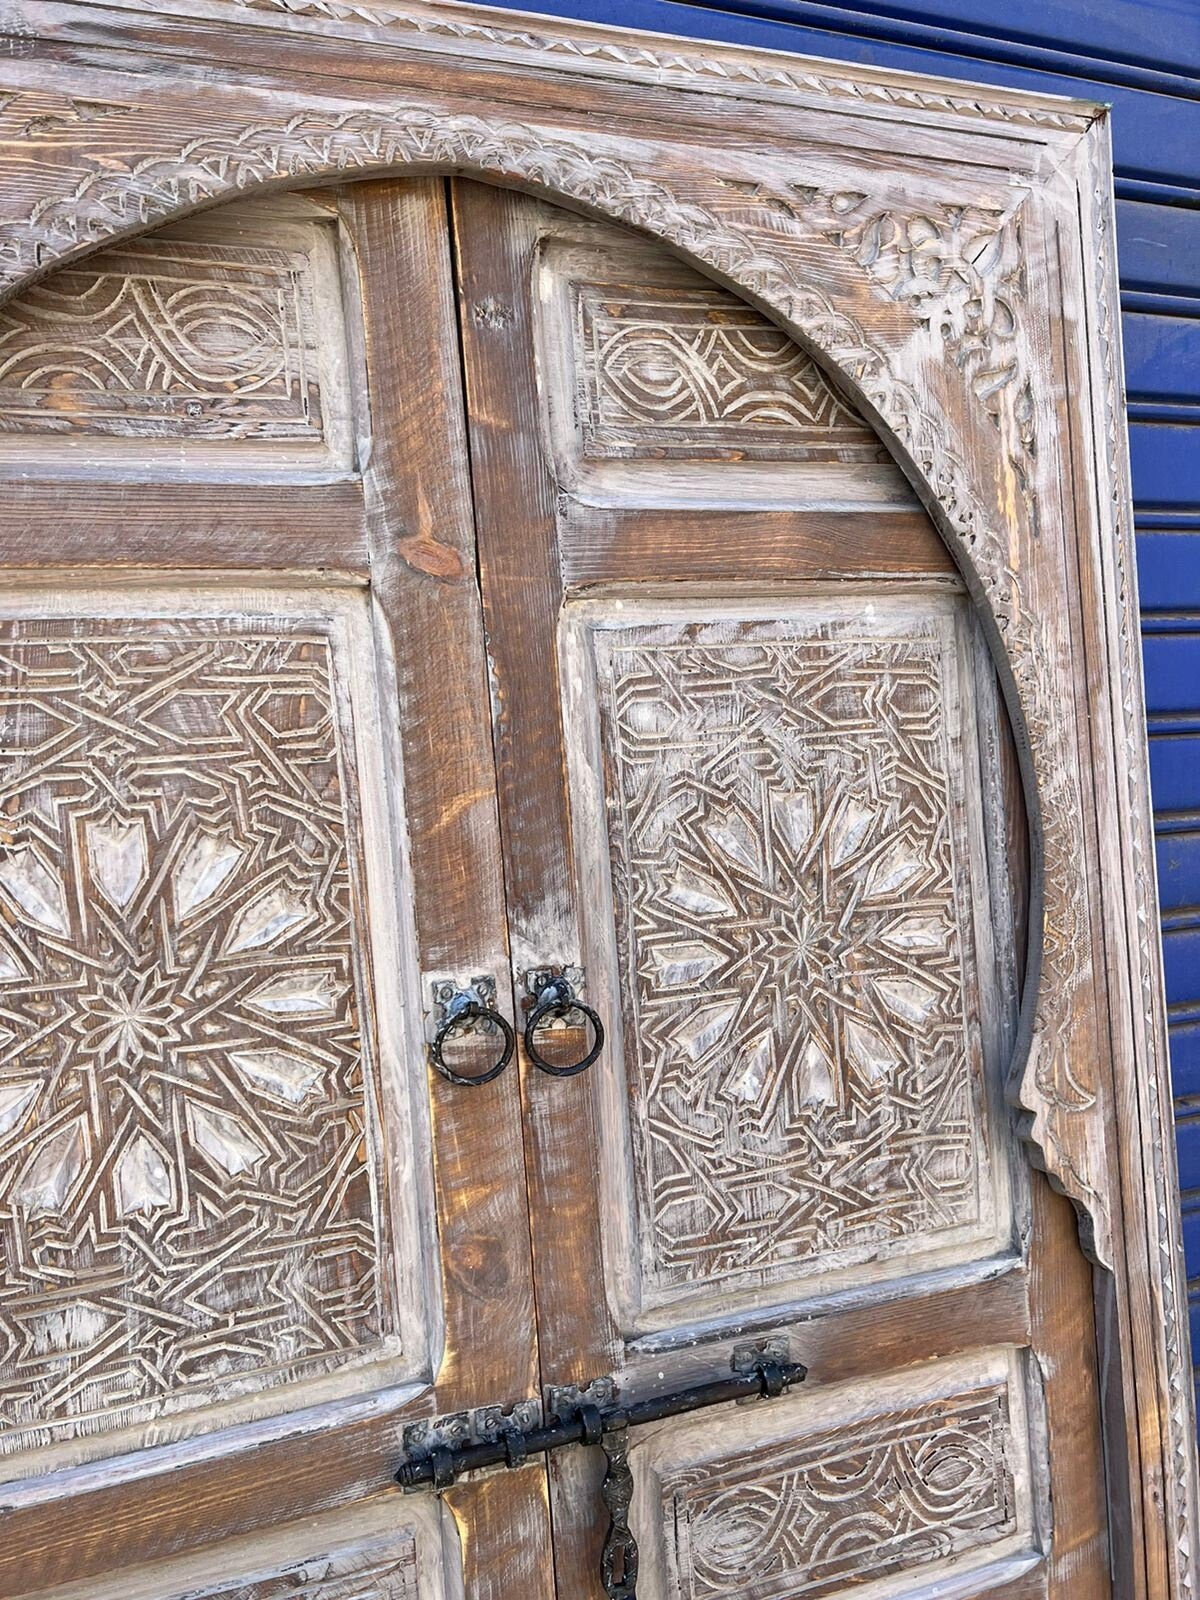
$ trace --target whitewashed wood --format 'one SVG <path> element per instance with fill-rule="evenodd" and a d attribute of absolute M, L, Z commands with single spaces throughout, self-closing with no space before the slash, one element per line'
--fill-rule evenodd
<path fill-rule="evenodd" d="M 386 1502 L 312 1519 L 252 1538 L 235 1540 L 200 1555 L 122 1574 L 120 1581 L 68 1585 L 40 1592 L 35 1600 L 462 1600 L 461 1553 L 452 1521 L 440 1501 L 408 1500 L 398 1516 L 394 1504 Z"/>
<path fill-rule="evenodd" d="M 170 0 L 156 21 L 167 41 L 151 61 L 131 52 L 129 74 L 76 64 L 140 11 L 132 0 L 111 6 L 29 5 L 16 18 L 33 55 L 40 28 L 80 46 L 69 62 L 15 59 L 7 67 L 5 202 L 7 258 L 15 279 L 44 269 L 53 258 L 252 186 L 406 165 L 469 170 L 543 188 L 657 234 L 819 347 L 897 451 L 982 598 L 1022 742 L 1041 872 L 1020 1053 L 1032 1046 L 1021 1090 L 1035 1147 L 1080 1210 L 1112 1317 L 1106 1336 L 1114 1409 L 1132 1421 L 1109 1445 L 1123 1465 L 1109 1476 L 1139 1593 L 1192 1595 L 1197 1489 L 1170 1140 L 1158 1134 L 1169 1095 L 1159 1023 L 1155 929 L 1143 893 L 1091 867 L 1149 851 L 1132 586 L 1112 507 L 1125 514 L 1129 487 L 1110 393 L 1118 382 L 1112 344 L 1109 166 L 1102 120 L 1089 105 L 730 48 L 693 46 L 456 5 L 329 6 L 325 1 Z M 999 347 L 1016 355 L 998 402 L 975 384 L 976 370 L 947 358 L 946 322 L 891 296 L 828 222 L 828 199 L 860 193 L 887 219 L 1018 211 L 1029 276 Z M 174 121 L 198 60 L 224 73 L 221 94 L 196 94 L 185 139 Z M 980 298 L 969 274 L 949 289 L 951 314 Z M 487 103 L 473 68 L 482 59 L 503 96 Z M 1114 772 L 1114 750 L 1138 752 L 1126 774 Z M 981 255 L 989 277 L 1006 255 L 1002 245 Z M 630 113 L 635 94 L 655 112 L 646 122 Z M 330 89 L 319 112 L 312 96 L 323 71 Z M 354 100 L 341 99 L 347 71 L 355 74 Z M 398 105 L 396 64 L 411 87 Z M 1125 972 L 1141 1000 L 1124 1005 Z M 583 136 L 576 112 L 593 109 Z"/>
<path fill-rule="evenodd" d="M 0 775 L 6 818 L 0 873 L 5 915 L 1 985 L 5 1037 L 0 1082 L 2 1252 L 0 1298 L 13 1339 L 0 1369 L 6 1423 L 0 1442 L 8 1474 L 29 1472 L 429 1374 L 437 1320 L 427 1306 L 429 1165 L 414 1153 L 413 1036 L 375 972 L 415 971 L 390 905 L 395 868 L 384 822 L 386 787 L 397 780 L 379 761 L 381 705 L 365 594 L 353 588 L 126 585 L 109 592 L 86 580 L 48 590 L 15 574 L 0 605 L 0 723 L 6 731 Z"/>
<path fill-rule="evenodd" d="M 0 311 L 0 459 L 137 476 L 254 472 L 307 478 L 345 473 L 352 465 L 345 337 L 334 222 L 324 207 L 288 198 L 247 202 L 99 254 L 19 296 Z"/>

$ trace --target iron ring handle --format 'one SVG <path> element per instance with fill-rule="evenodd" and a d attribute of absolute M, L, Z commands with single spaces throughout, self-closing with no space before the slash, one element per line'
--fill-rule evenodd
<path fill-rule="evenodd" d="M 601 1053 L 605 1040 L 604 1027 L 596 1011 L 576 998 L 567 998 L 559 994 L 554 994 L 539 1003 L 531 1012 L 525 1026 L 523 1038 L 527 1056 L 539 1070 L 553 1077 L 569 1077 L 579 1074 L 591 1066 Z M 573 1011 L 581 1012 L 591 1025 L 594 1035 L 592 1047 L 578 1062 L 565 1066 L 557 1066 L 542 1057 L 533 1041 L 535 1032 L 542 1021 L 549 1015 L 563 1017 Z"/>
<path fill-rule="evenodd" d="M 453 1084 L 470 1087 L 485 1084 L 497 1078 L 510 1063 L 516 1043 L 514 1030 L 503 1014 L 474 1000 L 456 1010 L 443 1021 L 429 1047 L 430 1059 L 441 1075 Z M 498 1060 L 485 1072 L 475 1075 L 459 1074 L 447 1065 L 443 1057 L 444 1044 L 461 1024 L 485 1018 L 499 1027 L 504 1039 L 504 1048 Z"/>

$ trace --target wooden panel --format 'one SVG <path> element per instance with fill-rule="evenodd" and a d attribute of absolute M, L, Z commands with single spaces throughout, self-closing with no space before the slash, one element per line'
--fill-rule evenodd
<path fill-rule="evenodd" d="M 415 1537 L 406 1529 L 393 1537 L 318 1556 L 316 1560 L 298 1560 L 285 1569 L 221 1580 L 202 1588 L 189 1590 L 187 1600 L 364 1600 L 419 1600 L 420 1593 Z"/>
<path fill-rule="evenodd" d="M 370 749 L 379 718 L 361 593 L 123 588 L 119 595 L 26 591 L 0 623 L 0 803 L 4 832 L 0 868 L 0 1305 L 10 1336 L 2 1370 L 5 1422 L 0 1449 L 20 1471 L 48 1464 L 35 1448 L 69 1440 L 88 1452 L 107 1433 L 277 1387 L 342 1373 L 334 1389 L 363 1386 L 354 1368 L 386 1359 L 390 1375 L 418 1370 L 426 1358 L 416 1274 L 419 1167 L 390 1217 L 387 1152 L 407 1144 L 406 1088 L 381 1074 L 370 959 L 396 960 L 384 923 L 367 921 L 367 871 L 380 872 L 381 770 Z"/>
<path fill-rule="evenodd" d="M 582 455 L 591 461 L 612 458 L 694 458 L 879 461 L 885 458 L 880 441 L 835 393 L 815 365 L 786 334 L 738 298 L 695 277 L 672 286 L 652 287 L 571 281 L 570 294 L 581 405 L 579 419 Z"/>
<path fill-rule="evenodd" d="M 582 881 L 599 886 L 610 873 L 616 949 L 603 932 L 604 900 L 591 894 L 590 971 L 612 968 L 615 992 L 597 989 L 622 1018 L 625 1071 L 612 1079 L 606 1130 L 616 1130 L 627 1092 L 637 1216 L 632 1237 L 612 1252 L 629 1256 L 621 1322 L 627 1327 L 656 1306 L 720 1290 L 724 1308 L 736 1294 L 870 1262 L 898 1265 L 917 1254 L 996 1241 L 998 1223 L 986 1123 L 974 906 L 985 891 L 968 809 L 978 805 L 958 601 L 930 596 L 850 602 L 820 595 L 790 602 L 599 602 L 570 610 L 567 680 L 579 686 L 569 720 L 583 728 L 600 716 L 600 746 L 577 765 L 578 793 L 603 798 L 605 828 L 596 813 L 579 827 Z M 609 1170 L 621 1164 L 615 1131 L 608 1132 Z M 609 1217 L 628 1214 L 629 1198 L 616 1192 Z"/>
<path fill-rule="evenodd" d="M 162 459 L 346 470 L 350 463 L 344 341 L 334 233 L 326 216 L 296 200 L 243 206 L 123 244 L 60 270 L 4 306 L 0 318 L 0 454 L 32 454 L 73 469 L 80 459 L 68 441 L 91 440 L 88 463 L 117 459 L 140 468 Z"/>
<path fill-rule="evenodd" d="M 954 575 L 951 555 L 924 511 L 800 510 L 734 510 L 699 507 L 662 509 L 634 507 L 597 508 L 566 497 L 560 511 L 560 551 L 565 585 L 644 581 L 648 573 L 663 581 L 694 579 L 742 580 L 750 569 L 762 579 L 835 578 L 876 575 Z"/>
<path fill-rule="evenodd" d="M 369 563 L 362 483 L 354 478 L 319 484 L 161 481 L 139 484 L 133 492 L 125 482 L 88 482 L 85 492 L 71 479 L 49 477 L 12 483 L 0 504 L 0 562 L 6 565 L 69 568 L 126 567 L 178 571 L 181 567 L 270 571 L 326 571 L 367 577 Z"/>
<path fill-rule="evenodd" d="M 559 482 L 589 501 L 651 504 L 912 504 L 911 495 L 876 435 L 793 340 L 753 308 L 653 247 L 610 227 L 581 222 L 542 206 L 536 216 L 542 240 L 536 256 L 539 358 L 549 441 Z"/>
<path fill-rule="evenodd" d="M 643 1478 L 638 1497 L 647 1527 L 655 1527 L 642 1591 L 651 1600 L 713 1600 L 735 1593 L 743 1600 L 809 1600 L 844 1594 L 869 1581 L 874 1594 L 903 1596 L 920 1591 L 947 1568 L 974 1573 L 977 1584 L 1038 1565 L 1023 1387 L 1013 1359 L 998 1350 L 973 1361 L 913 1369 L 854 1388 L 834 1387 L 729 1415 L 718 1428 L 699 1421 L 664 1427 L 652 1442 L 634 1444 L 630 1459 Z"/>

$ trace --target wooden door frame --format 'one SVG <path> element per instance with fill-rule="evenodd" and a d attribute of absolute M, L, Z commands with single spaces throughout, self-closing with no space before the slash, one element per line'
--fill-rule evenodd
<path fill-rule="evenodd" d="M 643 231 L 756 305 L 795 337 L 875 425 L 945 538 L 977 603 L 997 660 L 1021 754 L 1034 858 L 1029 965 L 1013 1088 L 1036 1161 L 1075 1203 L 1093 1262 L 1106 1352 L 1112 1518 L 1131 1594 L 1184 1600 L 1197 1593 L 1195 1436 L 1158 935 L 1120 353 L 1107 112 L 1092 104 L 743 48 L 711 46 L 434 0 L 18 0 L 7 12 L 8 57 L 0 83 L 0 282 L 10 295 L 67 259 L 223 201 L 275 189 L 393 173 L 461 173 L 520 188 Z"/>

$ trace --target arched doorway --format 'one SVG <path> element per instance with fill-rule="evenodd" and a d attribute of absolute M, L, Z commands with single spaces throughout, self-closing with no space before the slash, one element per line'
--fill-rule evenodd
<path fill-rule="evenodd" d="M 416 177 L 223 207 L 63 269 L 0 311 L 2 448 L 44 514 L 7 555 L 6 992 L 23 1047 L 4 1101 L 18 1422 L 4 1437 L 18 1472 L 76 1468 L 71 1498 L 43 1494 L 47 1521 L 91 1530 L 41 1552 L 37 1588 L 94 1560 L 101 1525 L 113 1593 L 309 1594 L 594 1593 L 605 1522 L 592 1456 L 576 1451 L 455 1485 L 440 1509 L 387 1486 L 399 1459 L 459 1430 L 503 1427 L 493 1412 L 608 1375 L 630 1397 L 703 1381 L 777 1348 L 812 1371 L 796 1395 L 699 1421 L 665 1421 L 632 1446 L 644 1594 L 829 1594 L 875 1578 L 900 1595 L 938 1581 L 1010 1595 L 1099 1595 L 1108 1580 L 1091 1279 L 1068 1208 L 1031 1169 L 1005 1101 L 1028 887 L 1016 757 L 974 611 L 944 544 L 864 419 L 759 311 L 634 235 L 477 182 Z M 452 1082 L 425 1063 L 431 1036 L 460 1078 L 499 1064 L 500 1022 L 448 1029 L 459 997 L 518 1026 L 560 977 L 601 1017 L 606 1046 L 582 1074 L 540 1072 L 526 1051 L 486 1084 Z M 532 1041 L 552 1066 L 571 1065 L 596 1039 L 569 1008 Z"/>

